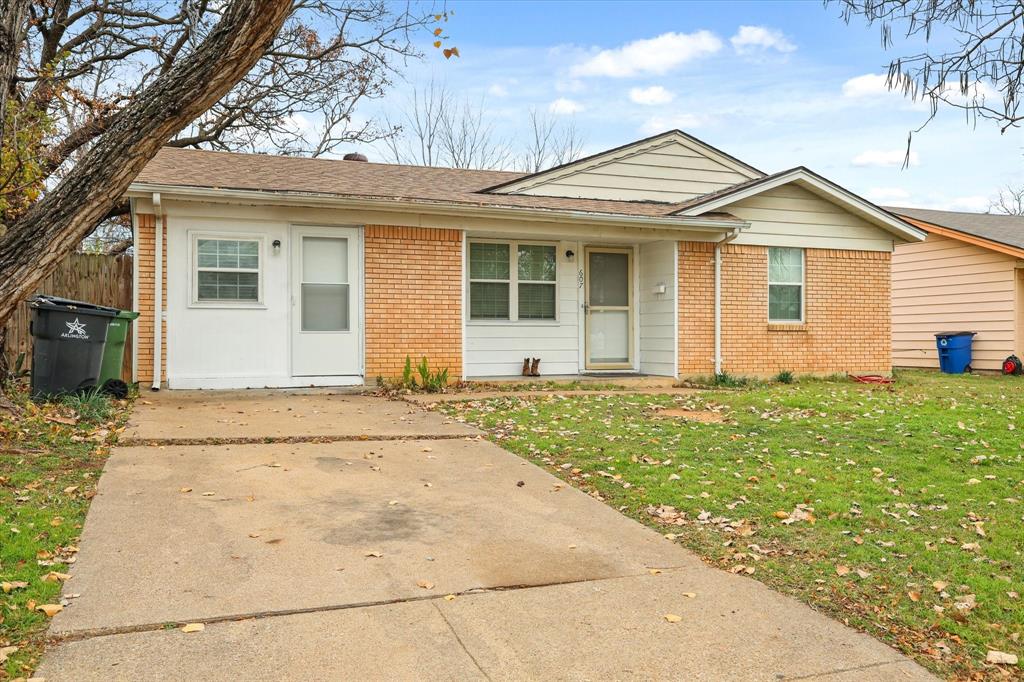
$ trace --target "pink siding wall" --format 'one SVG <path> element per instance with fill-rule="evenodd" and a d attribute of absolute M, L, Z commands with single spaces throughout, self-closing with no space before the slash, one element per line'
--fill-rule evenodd
<path fill-rule="evenodd" d="M 930 234 L 924 242 L 896 246 L 892 262 L 893 365 L 900 367 L 938 367 L 934 334 L 949 331 L 973 331 L 978 333 L 974 340 L 973 368 L 997 370 L 1006 356 L 1014 352 L 1020 355 L 1024 351 L 1018 338 L 1020 320 L 1017 287 L 1016 258 L 938 235 Z"/>

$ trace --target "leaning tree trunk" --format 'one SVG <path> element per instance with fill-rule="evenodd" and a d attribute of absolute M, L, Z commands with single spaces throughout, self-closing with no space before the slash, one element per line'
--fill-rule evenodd
<path fill-rule="evenodd" d="M 292 8 L 292 0 L 231 0 L 218 24 L 194 52 L 182 59 L 131 102 L 67 176 L 0 236 L 0 329 L 4 326 L 18 306 L 58 264 L 77 247 L 122 196 L 133 179 L 166 142 L 226 94 L 252 68 L 278 32 Z"/>

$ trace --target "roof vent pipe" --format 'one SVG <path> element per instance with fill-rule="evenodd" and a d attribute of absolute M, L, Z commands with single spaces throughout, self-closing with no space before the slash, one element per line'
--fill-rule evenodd
<path fill-rule="evenodd" d="M 342 160 L 349 161 L 367 162 L 368 158 L 364 155 L 360 153 L 356 152 L 352 152 L 344 155 Z"/>

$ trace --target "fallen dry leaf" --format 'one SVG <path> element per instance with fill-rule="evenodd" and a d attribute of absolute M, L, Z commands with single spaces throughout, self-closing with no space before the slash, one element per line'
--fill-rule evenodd
<path fill-rule="evenodd" d="M 691 599 L 696 597 L 696 593 L 690 592 L 685 592 L 681 595 L 687 598 L 691 598 Z"/>
<path fill-rule="evenodd" d="M 3 664 L 7 660 L 9 656 L 18 651 L 18 646 L 7 646 L 0 648 L 0 664 Z"/>
<path fill-rule="evenodd" d="M 836 574 L 841 577 L 847 575 L 851 570 L 848 566 L 842 565 L 836 565 L 835 570 Z"/>
<path fill-rule="evenodd" d="M 71 578 L 70 574 L 62 573 L 54 571 L 51 571 L 41 578 L 45 582 L 62 582 L 67 580 Z"/>
<path fill-rule="evenodd" d="M 190 487 L 183 487 L 178 491 L 181 493 L 188 493 L 194 490 Z"/>
<path fill-rule="evenodd" d="M 63 606 L 56 604 L 44 604 L 36 607 L 36 610 L 42 611 L 47 617 L 52 617 L 63 610 Z"/>
<path fill-rule="evenodd" d="M 384 555 L 380 552 L 378 551 L 370 551 L 364 553 L 364 557 L 367 557 L 380 558 Z"/>
<path fill-rule="evenodd" d="M 665 620 L 670 623 L 676 623 L 681 621 L 682 619 L 681 617 L 675 614 L 665 614 L 664 617 Z"/>
<path fill-rule="evenodd" d="M 417 581 L 417 586 L 423 589 L 429 590 L 434 588 L 434 584 L 428 581 L 424 580 Z"/>
<path fill-rule="evenodd" d="M 456 599 L 456 596 L 453 594 L 447 594 L 449 595 L 445 595 L 444 599 L 447 601 L 452 601 Z"/>
<path fill-rule="evenodd" d="M 205 630 L 205 624 L 201 623 L 190 623 L 185 625 L 180 628 L 181 632 L 185 633 L 189 633 L 200 632 Z"/>
<path fill-rule="evenodd" d="M 907 593 L 912 602 L 916 602 L 920 601 L 921 596 L 919 592 L 914 591 L 910 591 Z"/>
<path fill-rule="evenodd" d="M 948 585 L 948 583 L 944 581 L 935 581 L 931 584 L 936 591 L 941 592 L 945 590 Z"/>
<path fill-rule="evenodd" d="M 648 570 L 651 575 L 657 575 L 663 572 L 659 569 L 652 569 L 654 568 Z"/>
<path fill-rule="evenodd" d="M 28 586 L 28 583 L 23 581 L 5 581 L 0 584 L 0 589 L 5 593 L 9 593 L 16 589 L 22 589 Z"/>

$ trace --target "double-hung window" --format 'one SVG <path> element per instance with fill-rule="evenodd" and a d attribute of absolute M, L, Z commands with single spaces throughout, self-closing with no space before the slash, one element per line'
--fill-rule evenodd
<path fill-rule="evenodd" d="M 199 235 L 193 235 L 193 261 L 194 265 L 193 302 L 204 303 L 258 304 L 261 299 L 260 279 L 261 275 L 260 240 L 255 238 L 227 238 Z"/>
<path fill-rule="evenodd" d="M 556 278 L 557 262 L 555 245 L 515 242 L 469 242 L 470 320 L 555 320 L 557 289 Z"/>
<path fill-rule="evenodd" d="M 804 250 L 800 248 L 791 248 L 769 247 L 768 255 L 769 322 L 792 323 L 799 323 L 804 321 Z"/>

